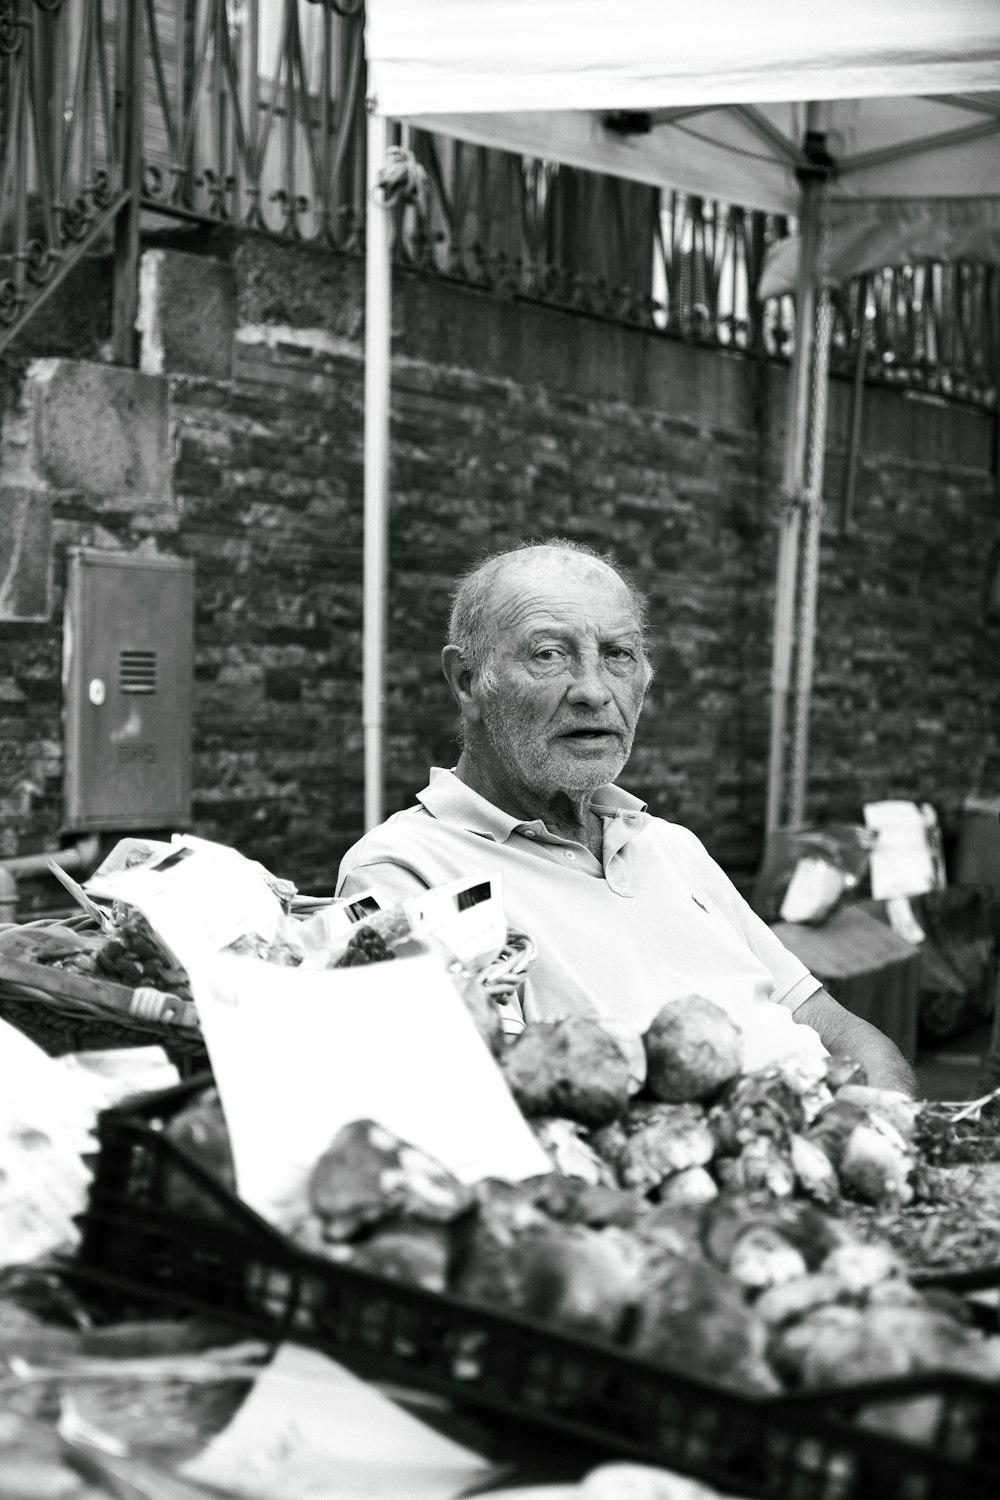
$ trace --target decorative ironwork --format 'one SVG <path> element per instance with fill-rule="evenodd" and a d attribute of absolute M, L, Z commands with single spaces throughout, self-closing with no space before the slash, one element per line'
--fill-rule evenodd
<path fill-rule="evenodd" d="M 82 256 L 107 239 L 115 218 L 130 196 L 122 183 L 117 143 L 120 127 L 108 53 L 115 50 L 118 17 L 106 15 L 107 0 L 7 0 L 0 0 L 0 130 L 3 142 L 0 181 L 0 348 L 10 340 Z"/>
<path fill-rule="evenodd" d="M 0 0 L 0 54 L 11 55 L 20 48 L 28 23 L 19 16 L 17 0 Z"/>
<path fill-rule="evenodd" d="M 0 0 L 0 344 L 12 338 L 38 301 L 96 241 L 94 225 L 119 200 L 151 217 L 225 225 L 339 253 L 362 253 L 365 212 L 365 78 L 362 0 Z M 792 227 L 782 218 L 476 146 L 415 129 L 397 132 L 401 159 L 420 167 L 427 195 L 401 195 L 394 205 L 396 263 L 410 272 L 468 284 L 500 297 L 540 301 L 583 316 L 624 323 L 662 336 L 778 360 L 788 359 L 796 338 L 792 297 L 760 304 L 755 295 L 768 245 Z M 997 400 L 1000 271 L 972 266 L 922 266 L 874 274 L 833 294 L 832 368 L 856 374 L 860 354 L 866 378 L 993 406 Z M 131 255 L 116 259 L 116 277 L 135 276 L 135 225 Z M 141 129 L 141 153 L 125 143 Z"/>

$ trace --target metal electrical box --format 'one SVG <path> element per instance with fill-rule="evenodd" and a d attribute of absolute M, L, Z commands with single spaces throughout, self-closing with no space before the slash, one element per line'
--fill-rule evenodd
<path fill-rule="evenodd" d="M 193 645 L 194 565 L 189 560 L 116 554 L 76 547 L 69 552 L 64 631 L 65 754 L 65 825 L 67 829 L 167 829 L 189 824 Z"/>

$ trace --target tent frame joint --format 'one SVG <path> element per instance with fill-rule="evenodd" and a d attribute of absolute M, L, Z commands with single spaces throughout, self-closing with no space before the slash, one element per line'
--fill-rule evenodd
<path fill-rule="evenodd" d="M 795 175 L 801 186 L 807 181 L 827 183 L 836 177 L 836 163 L 827 148 L 825 131 L 806 130 L 800 163 L 796 169 Z"/>

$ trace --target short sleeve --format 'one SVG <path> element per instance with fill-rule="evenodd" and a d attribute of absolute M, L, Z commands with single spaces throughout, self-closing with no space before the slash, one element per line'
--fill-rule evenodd
<path fill-rule="evenodd" d="M 390 905 L 427 889 L 427 884 L 415 871 L 403 864 L 385 860 L 349 865 L 346 860 L 341 865 L 335 893 L 338 897 L 355 896 L 371 889 Z"/>
<path fill-rule="evenodd" d="M 705 893 L 743 936 L 754 955 L 772 975 L 775 985 L 771 999 L 792 1011 L 823 987 L 800 960 L 783 945 L 780 940 L 740 894 L 733 883 L 692 832 L 674 825 L 690 842 L 690 854 Z"/>

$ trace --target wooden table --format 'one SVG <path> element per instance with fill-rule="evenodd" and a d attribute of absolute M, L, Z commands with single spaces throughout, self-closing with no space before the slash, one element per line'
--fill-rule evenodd
<path fill-rule="evenodd" d="M 874 1025 L 893 1040 L 908 1061 L 916 1057 L 919 992 L 920 951 L 857 903 L 841 907 L 821 925 L 776 922 L 769 925 L 785 946 L 798 957 L 844 1007 Z"/>

